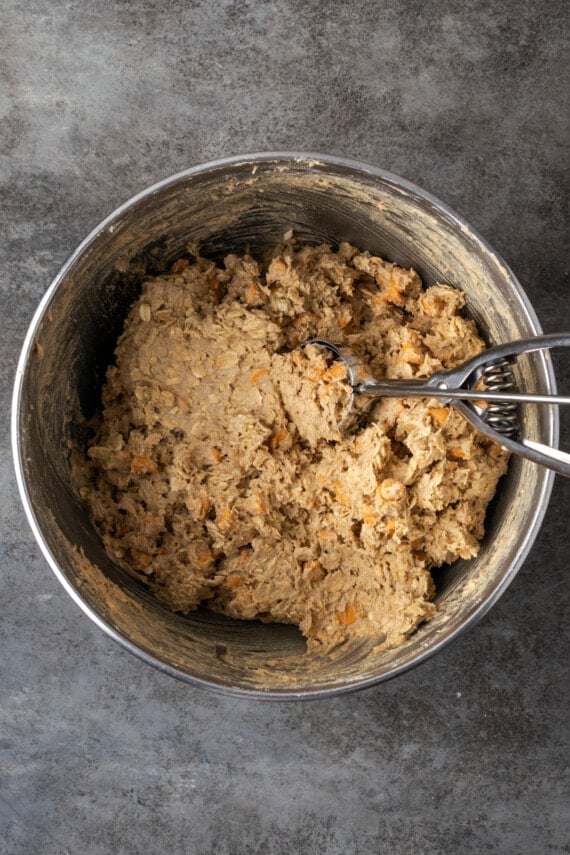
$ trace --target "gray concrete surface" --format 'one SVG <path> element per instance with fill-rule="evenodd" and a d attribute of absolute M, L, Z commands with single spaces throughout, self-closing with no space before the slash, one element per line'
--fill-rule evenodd
<path fill-rule="evenodd" d="M 48 569 L 26 524 L 14 483 L 8 436 L 11 387 L 19 348 L 34 309 L 58 267 L 85 234 L 119 203 L 158 178 L 216 156 L 277 148 L 328 152 L 370 161 L 418 183 L 455 207 L 492 242 L 516 271 L 548 332 L 570 326 L 567 247 L 568 109 L 567 5 L 559 0 L 488 2 L 285 0 L 279 2 L 110 0 L 93 2 L 3 0 L 0 11 L 1 336 L 0 545 L 0 852 L 15 855 L 174 853 L 345 855 L 355 853 L 569 853 L 568 754 L 568 483 L 558 480 L 540 537 L 513 585 L 483 622 L 432 661 L 386 685 L 340 699 L 304 704 L 265 704 L 225 698 L 188 687 L 146 667 L 114 644 L 76 608 Z M 560 384 L 570 391 L 568 356 L 557 358 Z M 567 415 L 562 439 L 570 449 Z"/>

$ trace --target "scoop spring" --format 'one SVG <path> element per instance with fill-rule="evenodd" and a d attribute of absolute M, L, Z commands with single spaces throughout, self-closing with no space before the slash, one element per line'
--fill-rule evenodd
<path fill-rule="evenodd" d="M 484 418 L 491 427 L 501 434 L 514 439 L 518 438 L 520 429 L 518 406 L 516 402 L 508 401 L 490 402 L 485 411 Z M 511 360 L 501 359 L 487 364 L 483 369 L 481 375 L 487 389 L 493 392 L 516 392 L 517 388 L 511 366 Z"/>

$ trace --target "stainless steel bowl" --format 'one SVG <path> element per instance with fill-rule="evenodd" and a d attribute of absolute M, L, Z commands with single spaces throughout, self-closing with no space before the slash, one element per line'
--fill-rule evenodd
<path fill-rule="evenodd" d="M 142 277 L 177 257 L 189 241 L 198 241 L 204 254 L 216 257 L 250 247 L 255 254 L 274 245 L 289 228 L 307 243 L 346 240 L 418 271 L 427 284 L 437 281 L 453 283 L 465 291 L 471 313 L 491 344 L 541 333 L 536 315 L 509 267 L 468 224 L 428 193 L 393 175 L 360 163 L 317 155 L 270 153 L 218 160 L 177 174 L 145 190 L 110 215 L 82 242 L 50 286 L 31 324 L 19 363 L 13 403 L 13 448 L 21 495 L 32 529 L 56 576 L 89 617 L 115 639 L 145 661 L 189 682 L 231 693 L 264 698 L 303 698 L 327 696 L 371 685 L 402 672 L 433 654 L 478 620 L 494 604 L 513 579 L 535 539 L 547 505 L 553 474 L 527 461 L 513 459 L 487 516 L 487 533 L 478 556 L 437 573 L 438 614 L 395 650 L 377 653 L 372 642 L 362 642 L 330 659 L 306 654 L 300 634 L 292 627 L 235 621 L 200 609 L 186 618 L 170 612 L 107 556 L 71 481 L 69 448 L 85 441 L 85 422 L 97 409 L 103 378 L 129 307 L 138 292 Z M 532 354 L 517 368 L 519 385 L 545 392 L 554 391 L 553 371 L 547 355 Z M 524 434 L 540 442 L 557 445 L 558 423 L 554 408 L 533 407 L 524 413 Z"/>

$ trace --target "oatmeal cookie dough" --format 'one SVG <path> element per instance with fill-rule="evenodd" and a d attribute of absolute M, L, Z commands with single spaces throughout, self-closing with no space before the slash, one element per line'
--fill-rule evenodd
<path fill-rule="evenodd" d="M 311 337 L 327 338 L 360 352 L 377 378 L 427 377 L 442 368 L 452 368 L 484 349 L 474 323 L 462 315 L 464 296 L 451 286 L 438 284 L 424 290 L 418 275 L 349 245 L 301 247 L 288 240 L 262 265 L 249 256 L 227 255 L 222 267 L 200 257 L 177 260 L 167 275 L 148 279 L 128 318 L 103 393 L 103 416 L 85 462 L 76 470 L 77 483 L 112 558 L 145 581 L 170 608 L 187 614 L 201 602 L 231 617 L 297 623 L 312 649 L 327 650 L 349 639 L 371 636 L 387 647 L 397 645 L 435 612 L 430 568 L 476 554 L 482 536 L 485 509 L 507 464 L 507 454 L 478 432 L 453 409 L 440 406 L 436 399 L 380 400 L 372 403 L 365 426 L 349 433 L 338 428 L 350 394 L 341 363 L 330 362 L 320 347 L 297 345 Z"/>

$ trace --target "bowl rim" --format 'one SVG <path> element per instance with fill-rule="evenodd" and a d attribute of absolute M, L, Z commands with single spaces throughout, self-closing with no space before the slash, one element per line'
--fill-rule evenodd
<path fill-rule="evenodd" d="M 62 586 L 90 620 L 124 648 L 147 664 L 186 683 L 222 694 L 249 699 L 272 700 L 317 700 L 369 688 L 408 671 L 435 655 L 460 635 L 475 626 L 495 604 L 510 585 L 530 552 L 545 516 L 554 482 L 554 472 L 543 469 L 539 497 L 518 553 L 501 580 L 493 590 L 452 633 L 432 644 L 409 661 L 395 667 L 387 673 L 354 679 L 342 685 L 324 688 L 276 688 L 268 690 L 233 687 L 189 674 L 149 654 L 115 629 L 85 600 L 63 572 L 43 535 L 26 482 L 22 440 L 20 433 L 23 381 L 35 338 L 58 287 L 77 261 L 105 230 L 113 230 L 123 216 L 149 197 L 173 185 L 204 173 L 229 167 L 275 162 L 305 164 L 309 167 L 342 167 L 353 171 L 352 180 L 365 175 L 393 185 L 425 200 L 445 214 L 459 230 L 466 230 L 506 273 L 526 313 L 526 319 L 536 335 L 542 334 L 542 327 L 531 303 L 511 268 L 487 240 L 460 215 L 434 195 L 412 182 L 384 169 L 358 160 L 313 152 L 275 150 L 216 158 L 179 171 L 152 184 L 132 196 L 101 220 L 76 247 L 53 278 L 34 313 L 25 337 L 16 369 L 11 406 L 11 434 L 12 454 L 19 493 L 29 525 L 45 559 Z M 548 426 L 551 443 L 556 449 L 559 444 L 559 412 L 551 406 L 548 412 Z M 556 382 L 552 362 L 540 353 L 550 393 L 556 393 Z"/>

